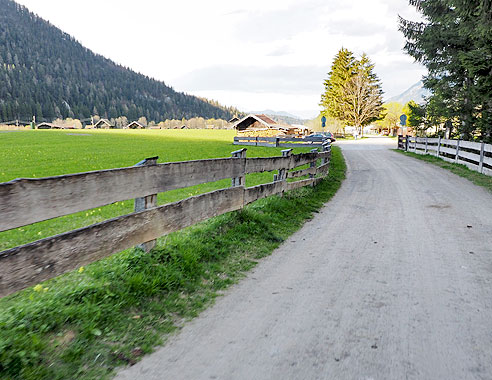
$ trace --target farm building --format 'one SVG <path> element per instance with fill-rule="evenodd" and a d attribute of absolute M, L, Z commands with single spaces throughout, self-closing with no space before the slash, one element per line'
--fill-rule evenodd
<path fill-rule="evenodd" d="M 36 128 L 39 129 L 75 129 L 75 126 L 71 125 L 72 126 L 64 126 L 56 125 L 52 123 L 42 122 L 44 123 L 37 124 Z"/>
<path fill-rule="evenodd" d="M 107 129 L 114 128 L 116 127 L 112 124 L 106 119 L 100 119 L 95 125 L 94 123 L 94 128 L 99 129 Z"/>
<path fill-rule="evenodd" d="M 285 124 L 278 123 L 269 117 L 263 114 L 260 115 L 250 114 L 235 122 L 232 126 L 232 128 L 237 130 L 238 135 L 255 137 L 256 136 L 266 137 L 285 136 L 299 136 L 311 133 L 308 127 L 301 128 Z"/>
<path fill-rule="evenodd" d="M 129 129 L 145 129 L 145 126 L 144 126 L 140 123 L 138 121 L 134 121 L 130 123 L 124 128 Z"/>

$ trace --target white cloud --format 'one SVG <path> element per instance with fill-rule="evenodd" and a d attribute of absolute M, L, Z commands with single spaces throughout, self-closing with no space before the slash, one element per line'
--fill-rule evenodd
<path fill-rule="evenodd" d="M 64 0 L 17 0 L 32 10 L 73 36 L 90 49 L 137 71 L 164 81 L 178 90 L 212 98 L 244 110 L 268 108 L 314 115 L 317 111 L 323 82 L 336 52 L 343 46 L 359 55 L 366 52 L 376 64 L 375 71 L 383 81 L 386 97 L 397 95 L 419 80 L 425 71 L 401 51 L 405 41 L 397 28 L 397 15 L 415 19 L 417 14 L 406 0 L 251 0 L 247 2 L 234 0 L 193 0 L 169 1 L 147 0 L 87 0 L 83 2 Z"/>

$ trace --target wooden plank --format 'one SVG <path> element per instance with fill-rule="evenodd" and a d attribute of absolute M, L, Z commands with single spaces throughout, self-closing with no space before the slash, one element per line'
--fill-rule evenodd
<path fill-rule="evenodd" d="M 467 166 L 470 169 L 476 171 L 478 171 L 478 165 L 459 159 L 457 163 Z M 446 159 L 446 161 L 451 162 L 456 162 L 453 160 Z"/>
<path fill-rule="evenodd" d="M 476 162 L 478 163 L 480 159 L 480 155 L 478 154 L 468 152 L 464 151 L 460 151 L 459 154 L 459 156 Z"/>
<path fill-rule="evenodd" d="M 271 157 L 267 158 L 248 158 L 246 161 L 245 172 L 246 174 L 251 173 L 269 171 L 277 170 L 281 168 L 288 168 L 290 161 L 290 157 Z"/>
<path fill-rule="evenodd" d="M 461 140 L 460 143 L 460 147 L 462 148 L 473 149 L 479 151 L 480 151 L 481 145 L 481 143 L 477 142 L 469 141 L 465 141 Z"/>
<path fill-rule="evenodd" d="M 309 178 L 311 179 L 307 179 L 293 182 L 288 182 L 287 185 L 287 191 L 293 190 L 299 188 L 306 186 L 312 185 L 318 182 L 316 178 Z"/>
<path fill-rule="evenodd" d="M 428 144 L 437 144 L 439 142 L 439 138 L 428 138 Z"/>
<path fill-rule="evenodd" d="M 457 141 L 459 140 L 445 139 L 441 139 L 441 145 L 448 145 L 452 147 L 456 147 L 457 145 Z"/>
<path fill-rule="evenodd" d="M 258 137 L 257 140 L 260 141 L 267 142 L 271 142 L 275 143 L 277 139 L 276 137 Z"/>
<path fill-rule="evenodd" d="M 324 175 L 329 171 L 330 163 L 331 162 L 327 162 L 327 163 L 320 165 L 317 169 L 317 170 L 316 174 L 320 174 Z"/>
<path fill-rule="evenodd" d="M 484 174 L 488 176 L 492 176 L 492 170 L 484 167 L 482 169 L 482 174 Z"/>
<path fill-rule="evenodd" d="M 484 151 L 487 152 L 492 153 L 492 144 L 484 144 Z"/>
<path fill-rule="evenodd" d="M 98 260 L 111 254 L 157 238 L 215 216 L 231 211 L 237 210 L 243 207 L 244 187 L 237 187 L 211 192 L 170 204 L 108 220 L 104 222 L 45 239 L 15 248 L 0 252 L 0 298 L 14 292 Z"/>
<path fill-rule="evenodd" d="M 309 174 L 313 174 L 313 175 L 317 173 L 316 167 L 311 167 L 306 169 L 290 172 L 287 173 L 287 178 L 296 178 L 304 176 Z"/>
<path fill-rule="evenodd" d="M 297 144 L 285 143 L 279 143 L 279 147 L 293 148 L 297 148 L 310 147 L 308 148 L 316 147 L 320 147 L 323 145 L 319 143 L 308 144 L 296 143 Z"/>
<path fill-rule="evenodd" d="M 455 159 L 454 158 L 450 158 L 443 156 L 439 156 L 439 158 L 440 158 L 447 162 L 454 163 L 455 163 Z M 465 164 L 467 163 L 463 162 L 461 162 Z"/>
<path fill-rule="evenodd" d="M 287 189 L 287 182 L 283 181 L 274 182 L 260 185 L 244 189 L 244 205 L 248 204 L 260 199 L 273 195 L 281 193 Z"/>
<path fill-rule="evenodd" d="M 331 148 L 330 146 L 330 150 L 324 151 L 322 152 L 318 152 L 318 158 L 324 159 L 323 158 L 329 159 L 330 157 L 331 159 Z"/>
<path fill-rule="evenodd" d="M 425 150 L 425 142 L 423 143 L 418 143 L 416 144 L 416 148 L 421 150 Z"/>
<path fill-rule="evenodd" d="M 242 142 L 234 141 L 233 145 L 237 145 L 250 146 L 256 146 L 256 142 Z"/>
<path fill-rule="evenodd" d="M 441 146 L 440 151 L 441 155 L 443 153 L 449 154 L 454 156 L 456 152 L 456 148 L 451 148 L 443 146 Z"/>
<path fill-rule="evenodd" d="M 257 137 L 251 136 L 236 136 L 235 138 L 234 136 L 234 141 L 254 141 L 258 138 Z"/>
<path fill-rule="evenodd" d="M 322 153 L 300 153 L 302 154 L 293 155 L 289 157 L 279 157 L 257 158 L 248 158 L 246 162 L 245 172 L 246 174 L 258 172 L 271 171 L 281 169 L 291 169 L 311 162 L 319 157 Z M 324 152 L 324 154 L 328 152 Z"/>
<path fill-rule="evenodd" d="M 18 179 L 5 183 L 0 183 L 0 231 L 9 229 L 113 203 L 139 197 L 143 197 L 157 193 L 238 176 L 243 170 L 244 162 L 240 162 L 235 158 L 216 159 L 169 163 L 150 166 L 135 167 L 98 171 L 35 179 Z"/>
<path fill-rule="evenodd" d="M 483 163 L 489 166 L 492 166 L 492 157 L 490 157 L 484 156 L 483 159 Z"/>

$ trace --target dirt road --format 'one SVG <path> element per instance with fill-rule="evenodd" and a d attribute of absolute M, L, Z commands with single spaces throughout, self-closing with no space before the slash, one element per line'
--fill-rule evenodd
<path fill-rule="evenodd" d="M 315 217 L 270 256 L 262 261 L 241 283 L 234 287 L 211 308 L 186 326 L 162 348 L 136 365 L 119 373 L 119 379 L 492 379 L 492 194 L 444 170 L 391 151 L 396 142 L 387 138 L 341 143 L 348 166 L 347 178 L 336 196 Z"/>

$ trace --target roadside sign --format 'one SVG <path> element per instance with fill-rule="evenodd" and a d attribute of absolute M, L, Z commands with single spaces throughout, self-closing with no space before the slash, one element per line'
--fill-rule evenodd
<path fill-rule="evenodd" d="M 406 126 L 407 116 L 404 114 L 403 113 L 400 117 L 400 125 L 402 126 Z"/>
<path fill-rule="evenodd" d="M 322 116 L 321 120 L 322 124 L 322 128 L 324 128 L 326 125 L 326 117 L 324 116 Z"/>

